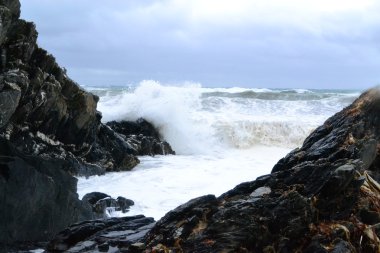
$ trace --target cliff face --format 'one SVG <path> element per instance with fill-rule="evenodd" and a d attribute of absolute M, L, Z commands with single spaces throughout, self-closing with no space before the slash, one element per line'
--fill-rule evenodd
<path fill-rule="evenodd" d="M 13 0 L 0 0 L 0 187 L 0 243 L 12 243 L 16 241 L 32 241 L 45 240 L 53 235 L 58 230 L 76 221 L 91 218 L 91 211 L 78 198 L 76 191 L 76 179 L 70 175 L 77 172 L 82 165 L 75 156 L 63 147 L 68 146 L 77 149 L 95 141 L 96 131 L 100 124 L 100 116 L 96 110 L 97 97 L 80 89 L 65 73 L 57 64 L 54 58 L 36 44 L 37 34 L 34 24 L 19 19 L 20 11 L 20 2 Z"/>
<path fill-rule="evenodd" d="M 139 140 L 135 135 L 127 136 L 116 132 L 100 122 L 101 115 L 96 109 L 98 97 L 83 90 L 67 76 L 65 70 L 58 66 L 54 58 L 43 49 L 39 48 L 36 42 L 38 34 L 34 24 L 20 19 L 20 4 L 18 0 L 0 0 L 0 225 L 0 244 L 22 241 L 34 241 L 47 240 L 58 231 L 74 222 L 91 218 L 90 208 L 78 200 L 76 185 L 77 181 L 72 175 L 85 175 L 103 174 L 108 171 L 130 170 L 139 163 L 137 156 L 143 147 L 153 150 L 150 154 L 155 154 L 154 149 L 148 146 L 161 145 L 159 138 Z"/>
<path fill-rule="evenodd" d="M 1 92 L 2 100 L 0 128 L 10 124 L 25 127 L 29 127 L 29 131 L 34 132 L 38 131 L 53 137 L 57 141 L 69 144 L 81 144 L 85 142 L 90 143 L 94 140 L 94 133 L 99 124 L 99 116 L 96 111 L 97 97 L 80 89 L 77 84 L 68 78 L 65 73 L 57 64 L 54 57 L 36 45 L 37 33 L 34 24 L 18 19 L 20 13 L 18 1 L 1 1 L 1 16 L 2 26 L 0 39 L 1 47 Z"/>

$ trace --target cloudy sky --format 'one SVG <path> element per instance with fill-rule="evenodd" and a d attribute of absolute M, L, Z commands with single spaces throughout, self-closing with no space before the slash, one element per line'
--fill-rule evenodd
<path fill-rule="evenodd" d="M 157 0 L 114 0 L 110 1 L 98 0 L 21 0 L 23 18 L 35 22 L 39 33 L 39 44 L 53 54 L 74 80 L 83 85 L 115 85 L 136 84 L 145 79 L 152 79 L 168 84 L 183 83 L 187 81 L 200 83 L 207 87 L 220 86 L 320 88 L 366 88 L 380 83 L 380 1 L 374 0 Z"/>

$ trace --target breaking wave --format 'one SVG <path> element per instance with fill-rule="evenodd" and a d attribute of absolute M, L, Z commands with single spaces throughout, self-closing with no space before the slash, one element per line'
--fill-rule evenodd
<path fill-rule="evenodd" d="M 120 120 L 135 120 L 142 117 L 153 123 L 159 130 L 163 137 L 171 144 L 178 154 L 201 154 L 230 149 L 248 149 L 258 145 L 263 145 L 293 148 L 299 146 L 307 135 L 327 118 L 353 101 L 359 94 L 358 92 L 326 90 L 285 89 L 249 89 L 236 87 L 232 88 L 203 88 L 198 84 L 188 84 L 180 86 L 166 86 L 154 81 L 143 81 L 136 87 L 110 87 L 102 89 L 86 88 L 100 97 L 98 109 L 103 113 L 103 121 Z"/>

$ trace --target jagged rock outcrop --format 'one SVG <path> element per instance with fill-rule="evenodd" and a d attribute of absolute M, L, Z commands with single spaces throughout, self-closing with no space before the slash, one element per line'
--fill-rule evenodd
<path fill-rule="evenodd" d="M 47 250 L 53 252 L 62 252 L 66 251 L 73 252 L 110 252 L 121 252 L 119 251 L 111 251 L 119 249 L 122 250 L 135 249 L 139 251 L 143 249 L 143 245 L 139 243 L 154 224 L 153 218 L 147 218 L 142 215 L 135 216 L 119 218 L 114 218 L 103 220 L 99 220 L 87 221 L 73 225 L 61 232 L 51 241 L 47 247 Z"/>
<path fill-rule="evenodd" d="M 375 180 L 379 179 L 380 163 L 380 88 L 375 88 L 364 93 L 351 105 L 327 120 L 324 124 L 316 129 L 305 141 L 302 147 L 293 151 L 275 165 L 271 174 L 259 177 L 254 181 L 242 183 L 219 197 L 208 195 L 194 199 L 168 213 L 149 230 L 145 237 L 138 240 L 139 248 L 122 245 L 122 252 L 274 252 L 317 252 L 321 253 L 334 252 L 380 252 L 380 185 Z M 54 249 L 63 241 L 58 238 L 50 244 L 50 249 Z M 91 252 L 91 250 L 82 249 L 71 252 Z M 99 247 L 98 243 L 91 248 Z M 96 241 L 96 236 L 90 240 Z"/>
<path fill-rule="evenodd" d="M 141 118 L 134 122 L 130 121 L 126 121 L 116 122 L 117 121 L 108 122 L 107 125 L 120 135 L 135 151 L 137 155 L 160 155 L 175 154 L 170 145 L 170 144 L 165 141 L 161 138 L 159 133 L 155 127 L 144 119 Z"/>
<path fill-rule="evenodd" d="M 64 151 L 57 145 L 62 141 L 77 143 L 81 140 L 72 136 L 64 137 L 64 131 L 70 128 L 85 139 L 90 136 L 97 126 L 96 115 L 96 107 L 89 109 L 89 117 L 83 119 L 77 113 L 73 100 L 67 99 L 61 91 L 77 85 L 67 78 L 55 62 L 54 58 L 38 47 L 36 43 L 37 33 L 33 24 L 19 19 L 20 11 L 20 1 L 0 0 L 0 6 L 0 225 L 0 249 L 4 249 L 4 244 L 20 242 L 46 240 L 59 230 L 76 221 L 90 218 L 91 210 L 79 200 L 76 191 L 76 180 L 68 172 L 73 171 L 72 163 L 77 160 L 74 155 Z M 87 93 L 88 103 L 92 101 L 96 104 L 96 97 Z M 52 146 L 51 155 L 46 152 L 48 146 Z M 77 92 L 78 97 L 85 96 L 83 92 Z M 85 107 L 86 103 L 82 103 L 80 107 Z M 79 125 L 78 121 L 82 121 L 84 125 Z M 80 108 L 79 113 L 84 111 Z"/>
<path fill-rule="evenodd" d="M 77 221 L 91 218 L 91 207 L 86 203 L 79 201 L 76 191 L 77 180 L 72 175 L 90 176 L 103 174 L 108 171 L 130 170 L 139 163 L 135 151 L 126 139 L 101 122 L 101 115 L 96 109 L 98 97 L 83 90 L 66 75 L 66 71 L 57 64 L 54 57 L 36 44 L 38 34 L 34 24 L 20 19 L 20 4 L 18 0 L 0 0 L 0 202 L 0 250 L 4 244 L 13 244 L 17 241 L 36 241 L 49 239 L 58 231 Z"/>

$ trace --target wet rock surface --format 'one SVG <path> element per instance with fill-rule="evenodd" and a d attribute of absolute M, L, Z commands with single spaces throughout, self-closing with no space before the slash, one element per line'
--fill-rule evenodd
<path fill-rule="evenodd" d="M 128 212 L 130 207 L 134 205 L 134 201 L 120 196 L 115 199 L 108 195 L 100 192 L 93 192 L 87 194 L 83 196 L 82 201 L 88 203 L 91 207 L 93 214 L 93 218 L 98 219 L 111 217 L 113 212 L 118 211 L 124 213 Z"/>
<path fill-rule="evenodd" d="M 91 206 L 78 200 L 75 175 L 83 176 L 100 175 L 110 171 L 130 170 L 139 163 L 138 153 L 128 140 L 101 122 L 101 115 L 96 109 L 98 97 L 82 89 L 66 75 L 66 71 L 57 64 L 54 57 L 37 45 L 37 32 L 34 24 L 20 19 L 20 2 L 16 0 L 0 0 L 0 190 L 0 249 L 10 244 L 16 244 L 20 241 L 33 241 L 48 240 L 56 233 L 72 223 L 92 217 Z"/>
<path fill-rule="evenodd" d="M 351 105 L 329 119 L 306 139 L 302 147 L 292 151 L 275 165 L 271 174 L 262 176 L 253 181 L 243 183 L 218 197 L 208 195 L 194 199 L 169 212 L 150 229 L 143 238 L 139 238 L 133 245 L 116 247 L 121 252 L 296 252 L 380 252 L 380 184 L 375 180 L 379 179 L 380 162 L 380 88 L 375 88 L 364 93 Z M 57 245 L 62 241 L 57 239 L 50 244 Z M 101 249 L 100 243 L 96 243 L 97 249 Z"/>
<path fill-rule="evenodd" d="M 124 140 L 129 143 L 131 147 L 137 155 L 160 155 L 175 154 L 170 145 L 160 137 L 159 131 L 150 123 L 141 118 L 134 122 L 128 121 L 114 122 L 116 121 L 109 122 L 106 124 L 110 127 L 116 132 L 121 135 Z"/>
<path fill-rule="evenodd" d="M 146 234 L 150 230 L 154 224 L 153 218 L 147 218 L 142 215 L 136 216 L 87 221 L 73 225 L 58 234 L 47 246 L 47 251 L 54 252 L 118 252 L 130 249 L 138 248 L 142 249 L 142 245 L 138 244 Z"/>

